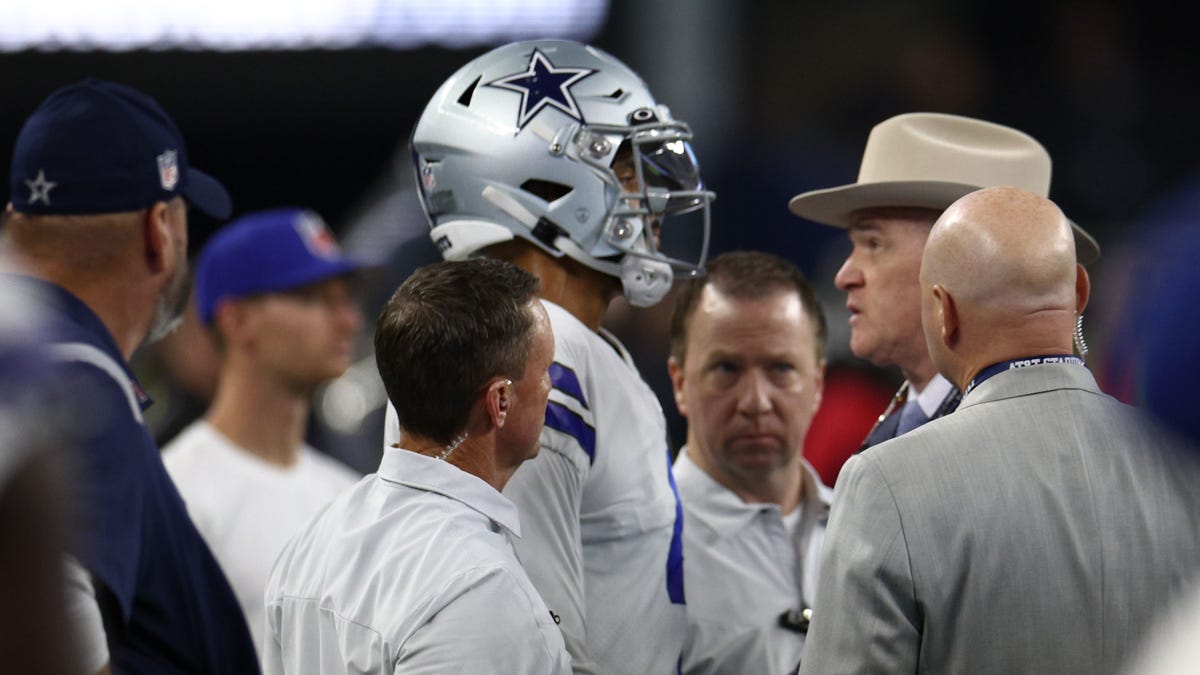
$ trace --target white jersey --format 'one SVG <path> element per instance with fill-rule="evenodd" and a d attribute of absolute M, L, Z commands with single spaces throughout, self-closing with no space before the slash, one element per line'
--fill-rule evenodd
<path fill-rule="evenodd" d="M 551 371 L 552 389 L 539 455 L 518 469 L 503 492 L 518 505 L 525 534 L 517 544 L 518 555 L 551 611 L 558 616 L 576 672 L 652 675 L 676 673 L 686 631 L 683 589 L 682 516 L 670 472 L 665 420 L 658 399 L 641 378 L 628 353 L 613 336 L 592 331 L 559 306 L 544 301 L 555 334 L 555 356 Z"/>
<path fill-rule="evenodd" d="M 271 567 L 285 544 L 340 492 L 358 482 L 359 475 L 346 466 L 306 445 L 301 447 L 295 465 L 285 468 L 267 462 L 239 447 L 202 419 L 183 430 L 163 451 L 163 462 L 187 505 L 188 512 L 228 578 L 249 625 L 257 649 L 261 650 L 265 633 L 264 592 Z"/>
<path fill-rule="evenodd" d="M 560 624 L 575 673 L 657 675 L 677 672 L 687 629 L 683 591 L 682 512 L 672 478 L 665 420 L 658 398 L 640 376 L 630 356 L 617 339 L 604 330 L 598 335 L 557 304 L 543 300 L 555 336 L 555 356 L 551 371 L 552 389 L 538 457 L 523 463 L 503 491 L 518 507 L 524 535 L 516 543 L 517 552 L 533 583 Z M 389 445 L 399 439 L 399 422 L 389 405 L 384 439 Z"/>

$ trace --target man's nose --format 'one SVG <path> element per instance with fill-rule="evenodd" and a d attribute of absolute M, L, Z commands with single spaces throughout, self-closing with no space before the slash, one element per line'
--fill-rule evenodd
<path fill-rule="evenodd" d="M 757 369 L 751 369 L 744 375 L 739 394 L 739 411 L 746 415 L 755 416 L 763 414 L 771 410 L 772 405 L 770 395 L 771 385 L 766 375 Z"/>
<path fill-rule="evenodd" d="M 854 259 L 853 253 L 846 258 L 843 264 L 839 269 L 834 279 L 836 287 L 843 291 L 847 291 L 851 289 L 862 285 L 862 276 L 861 271 Z"/>

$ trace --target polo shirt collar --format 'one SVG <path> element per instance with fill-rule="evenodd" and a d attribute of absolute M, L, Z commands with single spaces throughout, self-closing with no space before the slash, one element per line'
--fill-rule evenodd
<path fill-rule="evenodd" d="M 464 471 L 448 462 L 403 449 L 385 446 L 378 474 L 384 480 L 415 489 L 435 493 L 459 502 L 480 513 L 510 532 L 515 537 L 520 537 L 519 515 L 516 506 L 492 486 L 480 478 Z"/>
<path fill-rule="evenodd" d="M 766 510 L 780 511 L 779 505 L 771 503 L 746 503 L 732 491 L 716 481 L 690 459 L 686 445 L 680 451 L 675 466 L 681 498 L 695 506 L 690 514 L 702 521 L 721 538 L 735 535 L 748 525 L 760 513 Z M 822 484 L 810 464 L 802 458 L 803 477 L 806 497 L 801 506 L 805 509 L 818 509 L 821 522 L 826 518 L 833 492 Z"/>

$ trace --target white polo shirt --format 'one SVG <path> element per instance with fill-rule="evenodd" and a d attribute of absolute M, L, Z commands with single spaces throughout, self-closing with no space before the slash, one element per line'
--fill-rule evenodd
<path fill-rule="evenodd" d="M 271 574 L 266 593 L 268 634 L 262 664 L 267 675 L 283 673 L 570 673 L 570 664 L 559 629 L 517 560 L 510 536 L 519 536 L 518 514 L 512 503 L 484 481 L 445 462 L 401 449 L 386 448 L 379 470 L 342 494 L 284 549 Z"/>
<path fill-rule="evenodd" d="M 688 634 L 684 649 L 682 672 L 686 675 L 738 675 L 742 674 L 783 675 L 796 672 L 806 635 L 780 626 L 779 617 L 786 611 L 810 607 L 815 596 L 821 549 L 833 491 L 823 485 L 812 467 L 802 460 L 806 496 L 797 510 L 785 517 L 777 504 L 743 502 L 735 493 L 718 483 L 691 460 L 685 446 L 672 467 L 684 509 L 686 524 L 684 535 L 685 578 L 688 595 Z"/>

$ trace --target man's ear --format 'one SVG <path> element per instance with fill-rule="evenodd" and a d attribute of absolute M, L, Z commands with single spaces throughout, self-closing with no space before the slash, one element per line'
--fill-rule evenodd
<path fill-rule="evenodd" d="M 688 414 L 686 399 L 684 395 L 684 386 L 685 380 L 684 367 L 675 356 L 670 356 L 667 365 L 669 375 L 673 386 L 673 394 L 676 405 L 680 415 L 686 418 Z"/>
<path fill-rule="evenodd" d="M 144 211 L 143 226 L 145 246 L 145 258 L 148 269 L 155 275 L 174 269 L 174 265 L 178 265 L 179 261 L 175 260 L 175 248 L 169 220 L 168 207 L 167 202 L 159 201 Z"/>
<path fill-rule="evenodd" d="M 213 312 L 213 328 L 220 338 L 226 345 L 230 346 L 244 342 L 250 317 L 249 308 L 244 300 L 223 297 L 219 299 Z"/>
<path fill-rule="evenodd" d="M 957 344 L 959 323 L 955 302 L 949 292 L 940 285 L 934 285 L 931 290 L 938 303 L 937 314 L 939 322 L 939 337 L 945 346 L 952 348 Z"/>
<path fill-rule="evenodd" d="M 511 380 L 505 379 L 497 379 L 492 382 L 484 392 L 484 406 L 494 428 L 499 429 L 506 425 L 508 412 L 513 404 L 513 389 Z"/>
<path fill-rule="evenodd" d="M 1082 314 L 1088 302 L 1090 295 L 1090 278 L 1085 268 L 1080 264 L 1076 262 L 1076 315 Z"/>

